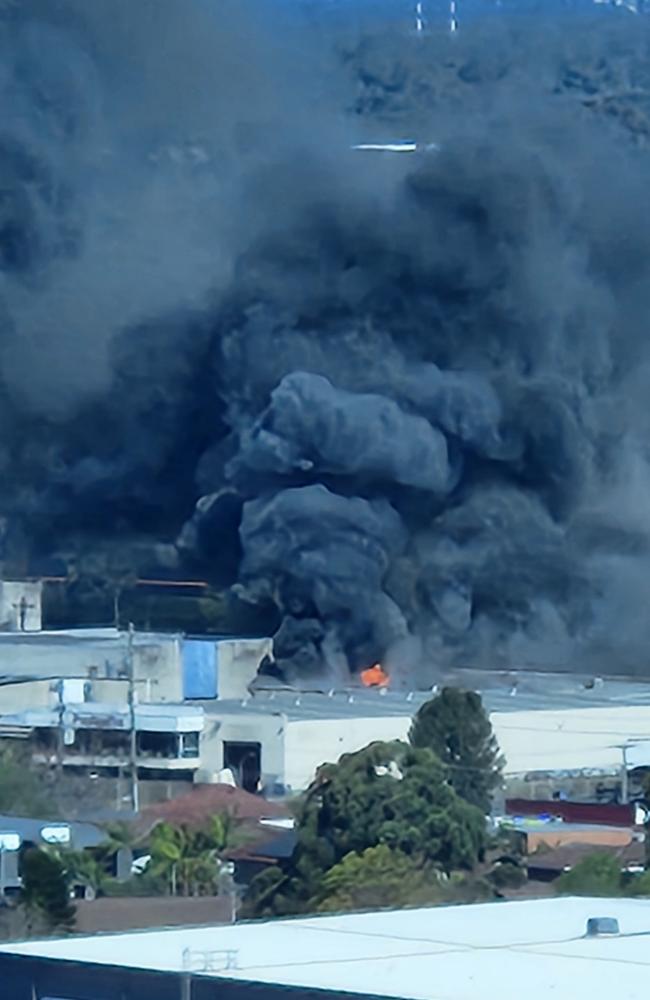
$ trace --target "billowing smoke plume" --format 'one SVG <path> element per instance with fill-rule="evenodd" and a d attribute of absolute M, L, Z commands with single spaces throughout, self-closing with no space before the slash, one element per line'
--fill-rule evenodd
<path fill-rule="evenodd" d="M 425 683 L 442 666 L 492 665 L 644 670 L 650 631 L 650 461 L 648 449 L 650 250 L 648 22 L 621 11 L 565 15 L 557 25 L 520 18 L 470 22 L 451 40 L 441 27 L 415 39 L 398 22 L 361 36 L 313 17 L 307 27 L 269 17 L 265 5 L 184 0 L 31 1 L 4 10 L 0 45 L 1 155 L 0 247 L 3 506 L 8 535 L 23 530 L 33 551 L 61 551 L 126 536 L 166 544 L 166 560 L 191 564 L 253 606 L 277 608 L 276 667 L 286 677 L 340 676 L 380 661 Z M 438 148 L 409 156 L 352 151 L 353 142 L 410 137 Z"/>

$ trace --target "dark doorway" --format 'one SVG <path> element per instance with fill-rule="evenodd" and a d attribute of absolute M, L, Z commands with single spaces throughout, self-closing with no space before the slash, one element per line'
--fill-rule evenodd
<path fill-rule="evenodd" d="M 246 791 L 254 793 L 258 791 L 261 773 L 261 744 L 257 742 L 234 742 L 224 741 L 224 767 L 232 770 L 238 785 Z"/>

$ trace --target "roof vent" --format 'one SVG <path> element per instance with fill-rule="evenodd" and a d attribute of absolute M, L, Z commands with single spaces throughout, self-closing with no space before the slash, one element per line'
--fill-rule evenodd
<path fill-rule="evenodd" d="M 587 920 L 586 937 L 596 937 L 606 935 L 619 935 L 619 925 L 617 919 L 609 917 L 592 917 Z"/>

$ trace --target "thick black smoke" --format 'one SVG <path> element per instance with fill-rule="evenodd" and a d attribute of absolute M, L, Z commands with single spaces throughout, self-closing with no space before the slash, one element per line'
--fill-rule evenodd
<path fill-rule="evenodd" d="M 620 11 L 565 15 L 555 24 L 525 17 L 469 23 L 452 39 L 438 28 L 425 38 L 410 37 L 396 21 L 372 34 L 323 27 L 316 16 L 303 28 L 262 6 L 219 1 L 33 0 L 5 10 L 0 45 L 0 251 L 3 498 L 8 537 L 23 532 L 33 553 L 108 544 L 116 537 L 163 545 L 166 561 L 189 562 L 252 605 L 274 605 L 282 622 L 274 647 L 285 677 L 340 676 L 379 660 L 426 683 L 438 668 L 458 664 L 645 670 L 650 551 L 648 430 L 650 279 L 649 22 Z M 353 152 L 353 142 L 410 137 L 439 148 L 410 156 Z"/>

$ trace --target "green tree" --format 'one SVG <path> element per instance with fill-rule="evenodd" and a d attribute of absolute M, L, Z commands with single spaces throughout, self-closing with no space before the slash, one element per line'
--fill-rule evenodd
<path fill-rule="evenodd" d="M 492 795 L 500 783 L 503 762 L 495 736 L 479 695 L 475 692 L 447 687 L 419 708 L 410 730 L 409 739 L 414 747 L 431 749 L 446 767 L 448 781 L 459 796 L 486 813 L 490 811 Z"/>
<path fill-rule="evenodd" d="M 627 875 L 623 876 L 623 884 L 625 891 L 625 895 L 644 897 L 650 896 L 650 871 L 647 870 L 641 874 Z"/>
<path fill-rule="evenodd" d="M 57 858 L 61 865 L 68 883 L 82 885 L 92 889 L 96 894 L 101 892 L 108 878 L 104 865 L 90 851 L 65 849 L 58 851 L 50 851 L 51 855 Z"/>
<path fill-rule="evenodd" d="M 61 860 L 53 854 L 37 848 L 30 848 L 22 855 L 21 866 L 22 884 L 21 900 L 32 919 L 42 920 L 50 930 L 72 930 L 75 920 L 75 909 L 70 900 L 69 887 L 69 877 Z"/>
<path fill-rule="evenodd" d="M 493 881 L 465 872 L 454 872 L 448 875 L 420 858 L 407 855 L 384 844 L 380 844 L 361 853 L 350 853 L 323 875 L 320 892 L 310 903 L 309 908 L 323 912 L 337 912 L 475 902 L 497 898 Z"/>
<path fill-rule="evenodd" d="M 471 870 L 483 854 L 485 839 L 485 821 L 481 812 L 458 797 L 445 779 L 445 771 L 430 750 L 414 748 L 397 740 L 391 743 L 375 743 L 356 753 L 343 756 L 339 763 L 322 766 L 298 808 L 298 841 L 292 857 L 284 869 L 273 869 L 253 881 L 245 902 L 244 912 L 249 915 L 298 913 L 310 909 L 313 899 L 317 898 L 324 875 L 350 853 L 362 854 L 367 849 L 381 844 L 449 873 L 459 869 Z"/>
<path fill-rule="evenodd" d="M 152 875 L 163 875 L 168 881 L 171 893 L 185 896 L 210 894 L 217 891 L 220 868 L 220 856 L 234 839 L 234 827 L 232 819 L 228 816 L 215 815 L 205 827 L 196 829 L 164 823 L 155 826 L 150 836 L 151 868 Z"/>
<path fill-rule="evenodd" d="M 51 790 L 49 786 L 47 772 L 33 765 L 29 747 L 16 745 L 14 741 L 0 746 L 0 812 L 10 813 L 27 817 L 46 817 L 55 818 Z"/>
<path fill-rule="evenodd" d="M 117 821 L 106 825 L 105 830 L 106 839 L 97 850 L 97 856 L 102 859 L 106 868 L 113 869 L 116 865 L 116 856 L 122 852 L 126 859 L 126 864 L 130 871 L 135 849 L 144 839 L 143 834 L 137 830 L 135 824 L 123 821 Z"/>
<path fill-rule="evenodd" d="M 392 849 L 385 844 L 379 844 L 360 853 L 349 853 L 323 876 L 320 893 L 314 901 L 314 908 L 320 911 L 339 911 L 386 908 L 429 903 L 440 901 L 445 896 L 445 881 L 440 871 L 423 863 L 420 858 L 410 856 L 397 849 Z"/>
<path fill-rule="evenodd" d="M 519 888 L 525 884 L 527 880 L 527 871 L 520 865 L 511 860 L 495 864 L 487 876 L 488 881 L 497 889 L 515 889 Z"/>
<path fill-rule="evenodd" d="M 565 895 L 608 896 L 617 896 L 622 894 L 623 884 L 620 861 L 612 855 L 602 852 L 596 852 L 589 855 L 577 864 L 569 871 L 562 874 L 554 884 L 558 894 Z"/>

